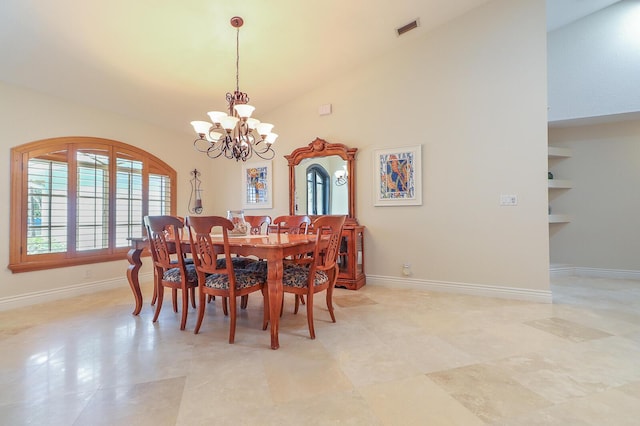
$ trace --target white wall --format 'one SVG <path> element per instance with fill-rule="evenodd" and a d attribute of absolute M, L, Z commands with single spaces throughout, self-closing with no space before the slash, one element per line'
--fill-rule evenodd
<path fill-rule="evenodd" d="M 573 156 L 556 162 L 552 169 L 555 178 L 571 179 L 574 188 L 557 195 L 551 203 L 555 211 L 569 213 L 572 217 L 571 223 L 551 225 L 551 263 L 568 265 L 579 268 L 591 268 L 621 271 L 635 271 L 640 277 L 640 192 L 640 119 L 613 123 L 549 129 L 549 145 L 570 148 Z"/>
<path fill-rule="evenodd" d="M 4 197 L 4 202 L 0 203 L 0 220 L 4 235 L 9 236 L 10 164 L 10 147 L 41 139 L 65 136 L 90 136 L 114 139 L 144 149 L 171 165 L 178 172 L 178 214 L 186 215 L 189 192 L 189 171 L 195 167 L 203 171 L 203 180 L 210 178 L 210 163 L 194 153 L 189 142 L 193 136 L 170 132 L 114 114 L 75 104 L 34 92 L 0 83 L 0 164 L 4 164 L 4 178 L 0 180 L 0 190 Z M 128 286 L 126 276 L 127 260 L 122 261 L 13 274 L 6 267 L 9 262 L 9 245 L 6 240 L 0 247 L 0 261 L 4 266 L 0 275 L 0 305 L 9 307 L 47 298 L 63 297 L 68 293 L 76 293 L 75 286 L 95 285 L 99 287 L 118 285 Z M 150 268 L 144 267 L 141 274 L 150 273 Z M 205 199 L 205 209 L 212 200 Z M 185 150 L 178 149 L 183 143 Z M 86 278 L 87 270 L 91 276 Z"/>
<path fill-rule="evenodd" d="M 268 214 L 275 216 L 288 213 L 288 170 L 284 155 L 318 137 L 359 148 L 356 167 L 357 183 L 356 214 L 366 229 L 366 270 L 369 283 L 385 281 L 394 285 L 435 286 L 472 292 L 479 289 L 490 294 L 548 299 L 549 292 L 546 172 L 547 166 L 546 32 L 544 2 L 537 0 L 496 0 L 410 43 L 399 37 L 396 51 L 351 72 L 266 115 L 262 119 L 275 123 L 280 137 L 274 146 L 278 154 L 273 161 L 274 209 L 251 210 L 251 214 Z M 116 115 L 0 84 L 0 138 L 2 146 L 0 160 L 8 167 L 10 146 L 54 136 L 87 135 L 110 138 L 141 147 L 160 157 L 179 171 L 178 214 L 185 214 L 189 173 L 193 166 L 203 170 L 204 214 L 225 214 L 227 209 L 241 209 L 241 164 L 233 161 L 205 159 L 191 150 L 192 136 L 168 132 Z M 373 150 L 422 143 L 423 153 L 423 205 L 406 207 L 373 207 Z M 86 266 L 48 271 L 16 274 L 3 270 L 0 299 L 82 283 Z M 127 263 L 123 261 L 92 266 L 93 280 L 117 280 L 125 285 L 124 274 Z M 8 216 L 9 184 L 7 179 L 1 184 L 7 203 L 0 206 L 5 232 L 9 229 Z M 518 206 L 499 207 L 499 194 L 517 194 Z M 409 282 L 401 278 L 401 265 L 410 262 L 413 274 Z M 333 115 L 319 117 L 317 106 L 332 103 Z M 0 247 L 0 258 L 8 264 L 8 243 Z"/>
<path fill-rule="evenodd" d="M 549 121 L 555 121 L 640 111 L 640 90 L 638 90 L 638 75 L 640 75 L 640 2 L 633 0 L 625 0 L 559 29 L 548 33 L 548 73 Z"/>
<path fill-rule="evenodd" d="M 401 280 L 401 265 L 406 262 L 412 266 L 412 286 L 438 283 L 545 291 L 549 290 L 546 173 L 547 118 L 546 113 L 546 35 L 544 2 L 534 0 L 518 1 L 499 0 L 490 3 L 428 34 L 422 40 L 409 44 L 400 38 L 395 52 L 354 70 L 271 113 L 266 119 L 275 124 L 280 137 L 276 145 L 278 154 L 274 162 L 275 210 L 277 214 L 287 213 L 287 170 L 283 156 L 318 137 L 359 148 L 356 163 L 357 186 L 356 211 L 360 223 L 366 226 L 366 271 L 369 282 L 382 279 Z M 415 144 L 423 144 L 423 206 L 373 207 L 373 150 Z M 517 207 L 499 207 L 499 194 L 518 194 Z M 328 116 L 318 116 L 318 105 L 332 103 L 333 113 Z M 232 165 L 222 165 L 220 176 L 230 172 Z"/>

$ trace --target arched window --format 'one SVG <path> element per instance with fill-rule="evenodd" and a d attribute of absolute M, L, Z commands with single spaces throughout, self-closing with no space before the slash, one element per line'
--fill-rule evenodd
<path fill-rule="evenodd" d="M 310 215 L 321 215 L 328 214 L 329 210 L 329 198 L 330 182 L 329 175 L 323 167 L 317 164 L 314 164 L 307 168 L 306 174 L 307 176 L 307 213 Z"/>
<path fill-rule="evenodd" d="M 86 137 L 67 137 L 42 140 L 15 147 L 11 151 L 11 190 L 10 269 L 14 272 L 20 272 L 124 259 L 129 248 L 128 238 L 143 236 L 143 215 L 175 214 L 176 172 L 160 159 L 138 148 L 114 140 Z"/>

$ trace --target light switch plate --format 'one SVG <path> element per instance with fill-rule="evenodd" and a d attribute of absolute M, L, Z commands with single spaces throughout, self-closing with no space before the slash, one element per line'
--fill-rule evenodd
<path fill-rule="evenodd" d="M 332 112 L 332 105 L 330 104 L 323 104 L 325 105 L 321 105 L 318 107 L 318 111 L 319 115 L 330 115 Z"/>

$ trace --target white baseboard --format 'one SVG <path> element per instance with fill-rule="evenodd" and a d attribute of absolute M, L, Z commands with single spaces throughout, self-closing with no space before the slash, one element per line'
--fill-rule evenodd
<path fill-rule="evenodd" d="M 127 278 L 124 276 L 121 278 L 117 278 L 94 282 L 77 284 L 53 289 L 0 298 L 0 311 L 8 310 L 58 300 L 118 288 L 129 285 Z M 141 282 L 153 279 L 153 273 L 145 273 L 138 276 Z"/>
<path fill-rule="evenodd" d="M 613 279 L 640 280 L 640 271 L 632 270 L 623 270 L 599 268 L 583 267 L 576 267 L 565 265 L 558 267 L 550 267 L 550 277 L 576 276 L 587 277 Z"/>
<path fill-rule="evenodd" d="M 464 294 L 478 296 L 512 299 L 544 303 L 552 303 L 552 298 L 551 291 L 525 289 L 497 286 L 463 283 L 446 282 L 427 280 L 371 275 L 367 275 L 367 285 L 376 285 L 380 286 L 434 291 Z"/>
<path fill-rule="evenodd" d="M 373 285 L 464 294 L 479 296 L 521 300 L 546 303 L 552 303 L 551 291 L 546 291 L 464 283 L 460 283 L 371 275 L 367 275 L 367 285 Z M 23 307 L 76 296 L 117 288 L 128 285 L 127 277 L 79 284 L 53 289 L 0 298 L 0 311 Z M 551 277 L 568 276 L 579 276 L 614 279 L 640 280 L 640 271 L 607 269 L 583 267 L 573 267 L 568 265 L 552 266 L 550 272 Z M 140 281 L 153 280 L 153 273 L 144 273 L 139 276 Z"/>
<path fill-rule="evenodd" d="M 551 265 L 550 268 L 550 276 L 551 278 L 558 277 L 564 277 L 571 276 L 575 275 L 575 269 L 573 266 L 567 265 Z"/>

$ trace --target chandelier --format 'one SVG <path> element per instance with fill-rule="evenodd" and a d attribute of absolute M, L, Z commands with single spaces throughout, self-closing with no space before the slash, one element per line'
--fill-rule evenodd
<path fill-rule="evenodd" d="M 231 25 L 237 29 L 236 40 L 236 90 L 232 93 L 226 93 L 226 100 L 228 104 L 229 114 L 219 111 L 209 111 L 208 115 L 213 123 L 202 121 L 192 121 L 191 124 L 198 136 L 194 141 L 194 146 L 197 151 L 204 153 L 211 158 L 225 157 L 225 158 L 245 161 L 255 155 L 266 160 L 273 159 L 275 155 L 272 146 L 278 135 L 271 132 L 273 125 L 268 123 L 262 123 L 251 116 L 256 107 L 249 105 L 249 95 L 239 90 L 239 29 L 244 23 L 242 18 L 236 16 L 231 19 Z"/>

